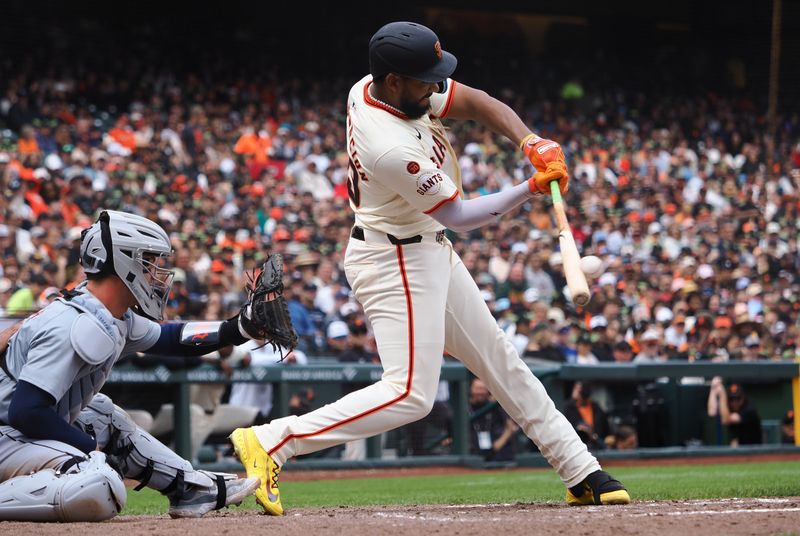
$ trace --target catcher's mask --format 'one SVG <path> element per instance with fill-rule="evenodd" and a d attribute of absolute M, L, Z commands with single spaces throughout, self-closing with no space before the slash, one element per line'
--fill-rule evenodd
<path fill-rule="evenodd" d="M 122 280 L 132 293 L 137 302 L 136 311 L 155 321 L 162 321 L 164 307 L 169 296 L 174 272 L 164 266 L 173 253 L 167 233 L 162 228 L 153 222 L 140 216 L 118 211 L 107 210 L 102 212 L 96 222 L 82 232 L 80 251 L 80 261 L 86 274 L 115 274 Z"/>

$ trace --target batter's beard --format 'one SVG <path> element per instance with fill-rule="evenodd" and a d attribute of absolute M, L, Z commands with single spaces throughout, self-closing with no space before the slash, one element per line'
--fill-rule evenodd
<path fill-rule="evenodd" d="M 398 107 L 398 109 L 410 118 L 417 119 L 425 115 L 430 110 L 430 104 L 424 106 L 417 100 L 413 100 L 401 98 Z"/>

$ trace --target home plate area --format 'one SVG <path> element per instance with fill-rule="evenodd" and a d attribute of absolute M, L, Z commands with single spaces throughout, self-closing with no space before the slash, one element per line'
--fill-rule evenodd
<path fill-rule="evenodd" d="M 800 526 L 800 497 L 779 498 L 638 502 L 625 506 L 568 507 L 560 504 L 429 505 L 417 506 L 299 508 L 289 510 L 286 516 L 279 518 L 269 517 L 252 510 L 233 509 L 195 520 L 172 520 L 165 516 L 123 516 L 104 523 L 47 524 L 8 522 L 0 523 L 6 534 L 43 536 L 69 534 L 78 534 L 82 536 L 126 534 L 151 534 L 185 536 L 188 530 L 193 535 L 232 535 L 270 530 L 282 536 L 333 534 L 382 535 L 391 533 L 400 534 L 496 535 L 517 534 L 591 534 L 598 533 L 620 535 L 645 534 L 649 536 L 732 535 L 795 534 Z"/>

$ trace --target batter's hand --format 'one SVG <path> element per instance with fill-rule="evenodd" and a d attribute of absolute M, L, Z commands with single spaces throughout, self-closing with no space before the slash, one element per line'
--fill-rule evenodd
<path fill-rule="evenodd" d="M 564 194 L 569 190 L 569 176 L 566 167 L 563 163 L 554 161 L 547 164 L 544 171 L 538 172 L 527 180 L 530 191 L 534 194 L 550 194 L 550 183 L 553 181 L 558 181 L 561 193 Z"/>
<path fill-rule="evenodd" d="M 566 167 L 565 157 L 561 146 L 556 141 L 541 138 L 535 134 L 529 134 L 520 142 L 520 147 L 525 154 L 536 169 L 541 172 L 545 171 L 547 166 L 551 162 L 561 162 Z"/>

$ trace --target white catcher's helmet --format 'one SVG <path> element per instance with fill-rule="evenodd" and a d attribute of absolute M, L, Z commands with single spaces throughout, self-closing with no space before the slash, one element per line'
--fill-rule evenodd
<path fill-rule="evenodd" d="M 102 212 L 95 223 L 83 231 L 80 249 L 80 261 L 86 274 L 97 274 L 112 273 L 118 276 L 131 291 L 138 303 L 138 312 L 153 320 L 160 321 L 163 317 L 163 310 L 169 295 L 174 271 L 162 267 L 164 260 L 172 255 L 172 248 L 167 234 L 159 225 L 141 216 L 119 211 L 106 210 Z"/>

